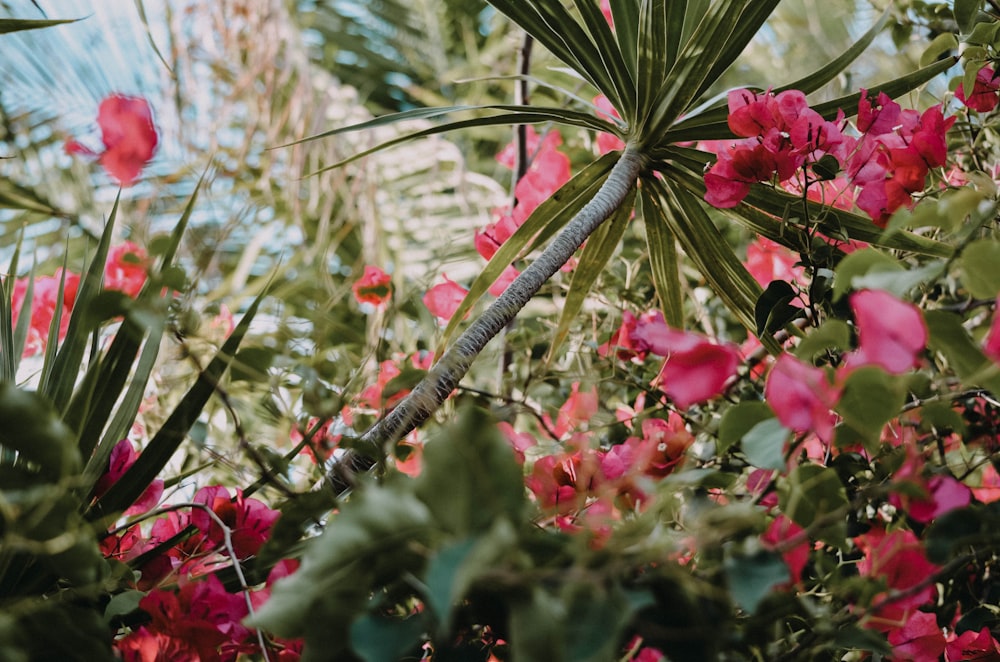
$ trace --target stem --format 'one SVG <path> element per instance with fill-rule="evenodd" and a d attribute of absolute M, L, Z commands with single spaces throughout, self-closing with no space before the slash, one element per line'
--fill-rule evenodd
<path fill-rule="evenodd" d="M 645 162 L 644 156 L 630 145 L 624 151 L 599 190 L 552 241 L 539 257 L 528 266 L 508 287 L 452 344 L 419 384 L 393 409 L 361 436 L 361 441 L 373 444 L 378 450 L 398 441 L 432 415 L 454 390 L 480 352 L 519 312 L 539 290 L 545 282 L 567 262 L 593 231 L 620 207 L 635 184 Z M 351 474 L 355 469 L 371 467 L 374 462 L 349 450 L 326 475 L 324 483 L 338 494 L 351 487 Z"/>

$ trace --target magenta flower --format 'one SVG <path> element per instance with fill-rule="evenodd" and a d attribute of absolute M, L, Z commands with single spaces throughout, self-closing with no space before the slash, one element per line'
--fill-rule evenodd
<path fill-rule="evenodd" d="M 378 266 L 366 265 L 362 277 L 352 284 L 352 291 L 358 303 L 368 303 L 379 306 L 388 301 L 391 295 L 391 277 Z"/>
<path fill-rule="evenodd" d="M 446 322 L 450 320 L 469 291 L 443 275 L 444 282 L 434 286 L 423 296 L 422 301 L 431 313 L 440 320 Z"/>
<path fill-rule="evenodd" d="M 1000 88 L 1000 83 L 997 73 L 988 65 L 981 68 L 977 73 L 972 93 L 967 96 L 961 83 L 955 91 L 955 96 L 969 108 L 979 112 L 989 112 L 996 108 L 1000 99 L 998 92 Z"/>
<path fill-rule="evenodd" d="M 850 305 L 854 314 L 858 330 L 859 346 L 848 358 L 848 366 L 876 365 L 892 374 L 901 374 L 919 365 L 919 355 L 925 349 L 928 338 L 928 331 L 920 310 L 914 305 L 901 301 L 888 292 L 877 290 L 863 290 L 850 295 Z"/>
<path fill-rule="evenodd" d="M 135 182 L 143 168 L 153 158 L 158 142 L 157 132 L 153 122 L 150 106 L 145 99 L 118 94 L 114 94 L 104 99 L 99 106 L 97 122 L 101 130 L 104 152 L 98 153 L 72 139 L 65 144 L 66 153 L 96 157 L 110 175 L 123 186 L 128 186 Z"/>
<path fill-rule="evenodd" d="M 789 354 L 783 354 L 776 360 L 765 385 L 765 397 L 778 419 L 785 427 L 799 432 L 812 431 L 822 442 L 832 439 L 836 416 L 832 411 L 840 397 L 840 389 L 831 385 L 824 370 L 804 363 Z"/>

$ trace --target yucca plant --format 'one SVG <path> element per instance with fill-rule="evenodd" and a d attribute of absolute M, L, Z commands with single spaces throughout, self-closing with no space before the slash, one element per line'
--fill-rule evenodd
<path fill-rule="evenodd" d="M 107 561 L 99 548 L 100 535 L 133 503 L 160 474 L 208 402 L 245 335 L 259 303 L 258 298 L 136 460 L 110 488 L 97 495 L 96 483 L 107 472 L 113 448 L 125 438 L 138 412 L 170 319 L 173 292 L 184 287 L 184 275 L 174 258 L 194 205 L 196 194 L 192 198 L 137 298 L 102 288 L 102 278 L 117 215 L 117 202 L 80 283 L 64 340 L 59 344 L 60 308 L 54 314 L 37 390 L 16 385 L 17 374 L 31 305 L 31 286 L 24 296 L 17 326 L 11 325 L 13 278 L 5 278 L 0 304 L 0 592 L 0 656 L 4 659 L 112 659 L 106 608 L 113 596 L 128 589 L 133 574 L 128 566 Z M 109 321 L 121 319 L 107 344 L 102 339 Z M 18 258 L 15 254 L 9 273 L 17 273 Z M 53 626 L 61 631 L 58 637 L 51 636 Z"/>
<path fill-rule="evenodd" d="M 761 290 L 724 239 L 705 206 L 703 173 L 715 156 L 686 146 L 696 141 L 735 138 L 727 123 L 727 100 L 710 97 L 720 76 L 734 63 L 780 2 L 776 1 L 626 0 L 610 2 L 613 29 L 595 0 L 491 0 L 493 5 L 613 105 L 621 119 L 609 119 L 592 109 L 507 105 L 418 109 L 323 133 L 317 139 L 409 119 L 450 118 L 439 125 L 389 142 L 327 167 L 337 167 L 413 138 L 454 130 L 500 125 L 552 123 L 612 134 L 622 140 L 623 149 L 596 159 L 541 205 L 499 250 L 476 280 L 445 332 L 446 351 L 412 393 L 361 437 L 360 449 L 385 448 L 427 419 L 454 389 L 485 345 L 505 327 L 553 274 L 587 241 L 576 268 L 555 337 L 562 336 L 624 233 L 633 211 L 644 225 L 655 289 L 668 323 L 682 326 L 679 265 L 682 251 L 733 314 L 774 354 L 781 349 L 759 322 Z M 952 249 L 931 239 L 901 231 L 884 233 L 870 219 L 847 211 L 826 207 L 772 187 L 755 185 L 744 201 L 726 211 L 731 221 L 802 253 L 814 250 L 820 232 L 881 247 L 937 256 L 949 255 Z M 774 92 L 795 89 L 807 94 L 825 86 L 866 49 L 884 26 L 881 20 L 840 56 L 807 77 L 772 88 Z M 465 314 L 512 261 L 543 247 L 542 251 L 498 299 L 449 344 Z M 955 64 L 954 57 L 945 57 L 910 74 L 869 88 L 868 94 L 895 97 L 913 90 Z M 814 106 L 826 121 L 858 107 L 861 92 Z M 352 454 L 328 475 L 328 483 L 338 492 L 347 486 L 343 469 L 369 467 L 372 460 Z"/>

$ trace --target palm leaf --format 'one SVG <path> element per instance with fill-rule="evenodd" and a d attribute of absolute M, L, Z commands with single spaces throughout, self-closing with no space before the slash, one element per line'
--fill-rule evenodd
<path fill-rule="evenodd" d="M 680 268 L 675 235 L 659 214 L 654 201 L 645 187 L 641 187 L 639 197 L 639 210 L 644 223 L 651 275 L 666 321 L 675 328 L 682 328 L 684 323 L 684 314 L 682 296 L 682 284 L 680 278 Z"/>

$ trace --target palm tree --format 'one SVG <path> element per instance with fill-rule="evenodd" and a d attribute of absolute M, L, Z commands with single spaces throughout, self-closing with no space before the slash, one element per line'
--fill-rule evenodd
<path fill-rule="evenodd" d="M 779 0 L 724 2 L 697 1 L 611 2 L 612 29 L 595 1 L 575 0 L 569 8 L 557 0 L 492 0 L 490 4 L 520 27 L 598 93 L 610 100 L 621 119 L 607 119 L 588 109 L 526 105 L 460 106 L 411 110 L 313 136 L 319 138 L 382 126 L 399 120 L 460 115 L 465 116 L 410 135 L 415 138 L 457 129 L 509 124 L 555 123 L 611 134 L 623 141 L 623 150 L 592 162 L 535 212 L 501 248 L 474 283 L 444 336 L 450 338 L 465 313 L 510 262 L 542 245 L 539 237 L 555 237 L 499 298 L 451 344 L 425 378 L 407 398 L 360 437 L 379 449 L 396 441 L 429 417 L 454 389 L 485 345 L 505 327 L 553 274 L 590 238 L 570 291 L 588 289 L 620 239 L 634 209 L 644 225 L 656 291 L 667 320 L 676 327 L 682 324 L 678 263 L 681 250 L 741 323 L 756 331 L 754 308 L 762 292 L 723 238 L 702 201 L 705 191 L 702 173 L 713 156 L 684 146 L 695 141 L 734 138 L 728 127 L 725 101 L 711 98 L 716 85 L 776 9 Z M 907 233 L 883 234 L 870 220 L 850 212 L 830 209 L 782 191 L 756 185 L 746 200 L 728 212 L 728 217 L 752 231 L 800 252 L 809 253 L 817 230 L 885 247 L 934 255 L 948 255 L 950 248 L 930 239 Z M 810 75 L 774 88 L 814 92 L 830 82 L 874 40 L 884 24 L 880 20 L 846 51 Z M 870 89 L 868 93 L 883 92 L 894 97 L 914 89 L 953 65 L 951 57 Z M 327 483 L 338 491 L 347 487 L 344 468 L 368 467 L 372 461 L 352 455 L 327 475 Z M 860 92 L 814 106 L 828 120 L 841 110 L 857 108 Z M 339 166 L 408 139 L 402 136 L 334 165 Z M 771 352 L 781 351 L 771 336 L 760 332 L 760 339 Z M 579 309 L 579 305 L 567 305 L 562 320 L 569 320 Z"/>

